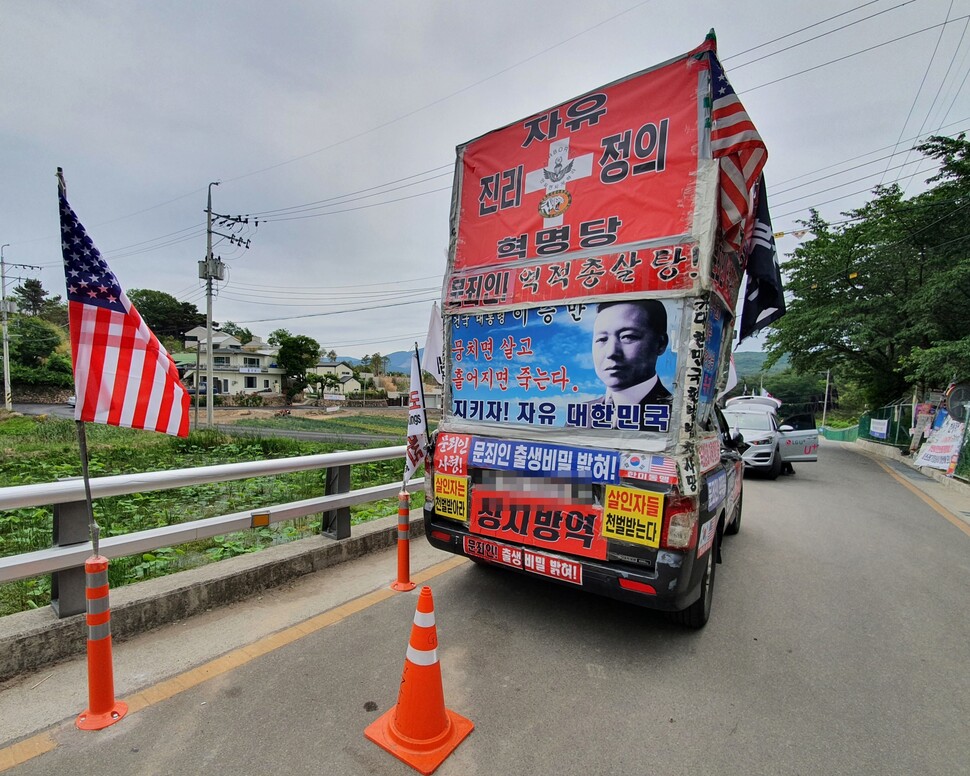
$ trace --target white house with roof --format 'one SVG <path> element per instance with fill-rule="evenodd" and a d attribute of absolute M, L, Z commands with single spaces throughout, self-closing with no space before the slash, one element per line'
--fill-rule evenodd
<path fill-rule="evenodd" d="M 279 393 L 282 389 L 284 370 L 277 366 L 276 360 L 277 350 L 256 336 L 245 346 L 236 338 L 230 335 L 213 331 L 212 342 L 213 368 L 213 379 L 217 391 L 226 394 L 270 392 Z M 206 383 L 207 359 L 207 329 L 201 326 L 186 332 L 185 349 L 198 351 L 198 378 L 194 366 L 186 368 L 183 383 L 188 389 Z"/>
<path fill-rule="evenodd" d="M 336 394 L 347 395 L 361 390 L 361 385 L 355 376 L 352 368 L 346 362 L 321 359 L 318 363 L 307 372 L 308 378 L 312 375 L 322 376 L 333 375 L 337 381 L 323 387 L 324 394 Z"/>

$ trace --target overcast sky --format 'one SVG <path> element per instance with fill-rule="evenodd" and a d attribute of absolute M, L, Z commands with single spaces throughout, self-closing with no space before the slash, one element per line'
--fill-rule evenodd
<path fill-rule="evenodd" d="M 781 253 L 793 250 L 799 239 L 790 233 L 814 205 L 830 222 L 863 203 L 873 185 L 899 180 L 910 195 L 921 191 L 930 165 L 910 150 L 917 135 L 954 134 L 970 127 L 968 0 L 705 1 L 568 0 L 552 3 L 523 0 L 383 2 L 173 0 L 153 3 L 0 0 L 0 172 L 0 241 L 6 263 L 32 264 L 41 269 L 8 268 L 7 293 L 25 277 L 39 278 L 50 292 L 64 295 L 54 172 L 64 167 L 70 202 L 124 287 L 163 290 L 206 311 L 205 289 L 196 264 L 205 255 L 205 200 L 210 181 L 216 213 L 265 215 L 242 232 L 249 250 L 222 242 L 213 249 L 229 266 L 214 298 L 214 320 L 238 322 L 264 338 L 277 327 L 304 334 L 348 357 L 407 349 L 416 339 L 423 346 L 432 299 L 439 297 L 448 241 L 450 196 L 456 145 L 697 46 L 713 26 L 726 72 L 768 145 L 766 179 Z"/>

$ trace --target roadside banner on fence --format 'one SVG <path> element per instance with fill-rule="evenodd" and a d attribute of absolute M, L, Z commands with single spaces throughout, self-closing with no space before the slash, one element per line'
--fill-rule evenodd
<path fill-rule="evenodd" d="M 913 453 L 918 449 L 923 438 L 928 432 L 932 424 L 933 416 L 932 405 L 926 404 L 919 404 L 916 413 L 916 418 L 914 427 L 911 431 L 911 443 L 910 449 Z"/>
<path fill-rule="evenodd" d="M 959 455 L 963 434 L 964 425 L 951 417 L 947 417 L 941 428 L 933 433 L 928 440 L 921 448 L 915 462 L 916 466 L 924 466 L 947 471 L 954 455 Z"/>
<path fill-rule="evenodd" d="M 889 419 L 872 419 L 870 423 L 870 435 L 874 438 L 883 439 L 887 438 L 889 423 Z"/>

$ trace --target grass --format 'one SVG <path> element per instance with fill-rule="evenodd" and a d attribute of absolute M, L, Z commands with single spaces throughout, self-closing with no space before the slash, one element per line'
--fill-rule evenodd
<path fill-rule="evenodd" d="M 407 418 L 403 413 L 401 417 L 392 417 L 377 415 L 366 415 L 325 418 L 306 418 L 293 416 L 282 418 L 245 419 L 237 422 L 236 426 L 259 429 L 284 429 L 298 431 L 314 431 L 327 433 L 384 435 L 390 437 L 399 437 L 403 443 L 407 430 Z M 432 422 L 431 429 L 436 426 Z"/>
<path fill-rule="evenodd" d="M 85 426 L 92 477 L 309 455 L 375 446 L 342 441 L 338 444 L 258 436 L 258 426 L 252 436 L 235 436 L 203 429 L 182 439 L 149 432 L 89 424 Z M 326 470 L 319 470 L 215 483 L 98 499 L 93 508 L 103 537 L 113 536 L 322 495 L 325 491 Z M 0 416 L 0 487 L 44 483 L 81 475 L 75 422 L 44 417 Z M 313 515 L 263 528 L 112 560 L 109 575 L 112 586 L 155 577 L 316 534 L 320 529 L 321 515 Z M 52 544 L 53 508 L 35 507 L 0 512 L 0 557 L 49 548 Z M 46 605 L 50 599 L 50 577 L 41 577 L 0 585 L 0 615 Z M 404 458 L 352 466 L 352 489 L 401 480 Z M 397 513 L 396 498 L 351 507 L 352 525 Z M 291 428 L 303 419 L 286 418 L 272 421 L 273 426 Z M 390 419 L 369 417 L 362 427 L 373 428 Z M 417 494 L 416 505 L 423 503 L 423 495 Z"/>

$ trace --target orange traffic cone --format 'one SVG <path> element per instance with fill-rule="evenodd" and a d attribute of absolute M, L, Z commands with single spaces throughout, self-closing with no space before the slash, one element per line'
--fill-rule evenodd
<path fill-rule="evenodd" d="M 423 774 L 431 774 L 475 727 L 471 721 L 445 708 L 440 669 L 437 653 L 437 640 L 432 593 L 430 587 L 426 586 L 421 589 L 414 618 L 397 704 L 367 727 L 364 732 L 366 737 Z"/>

